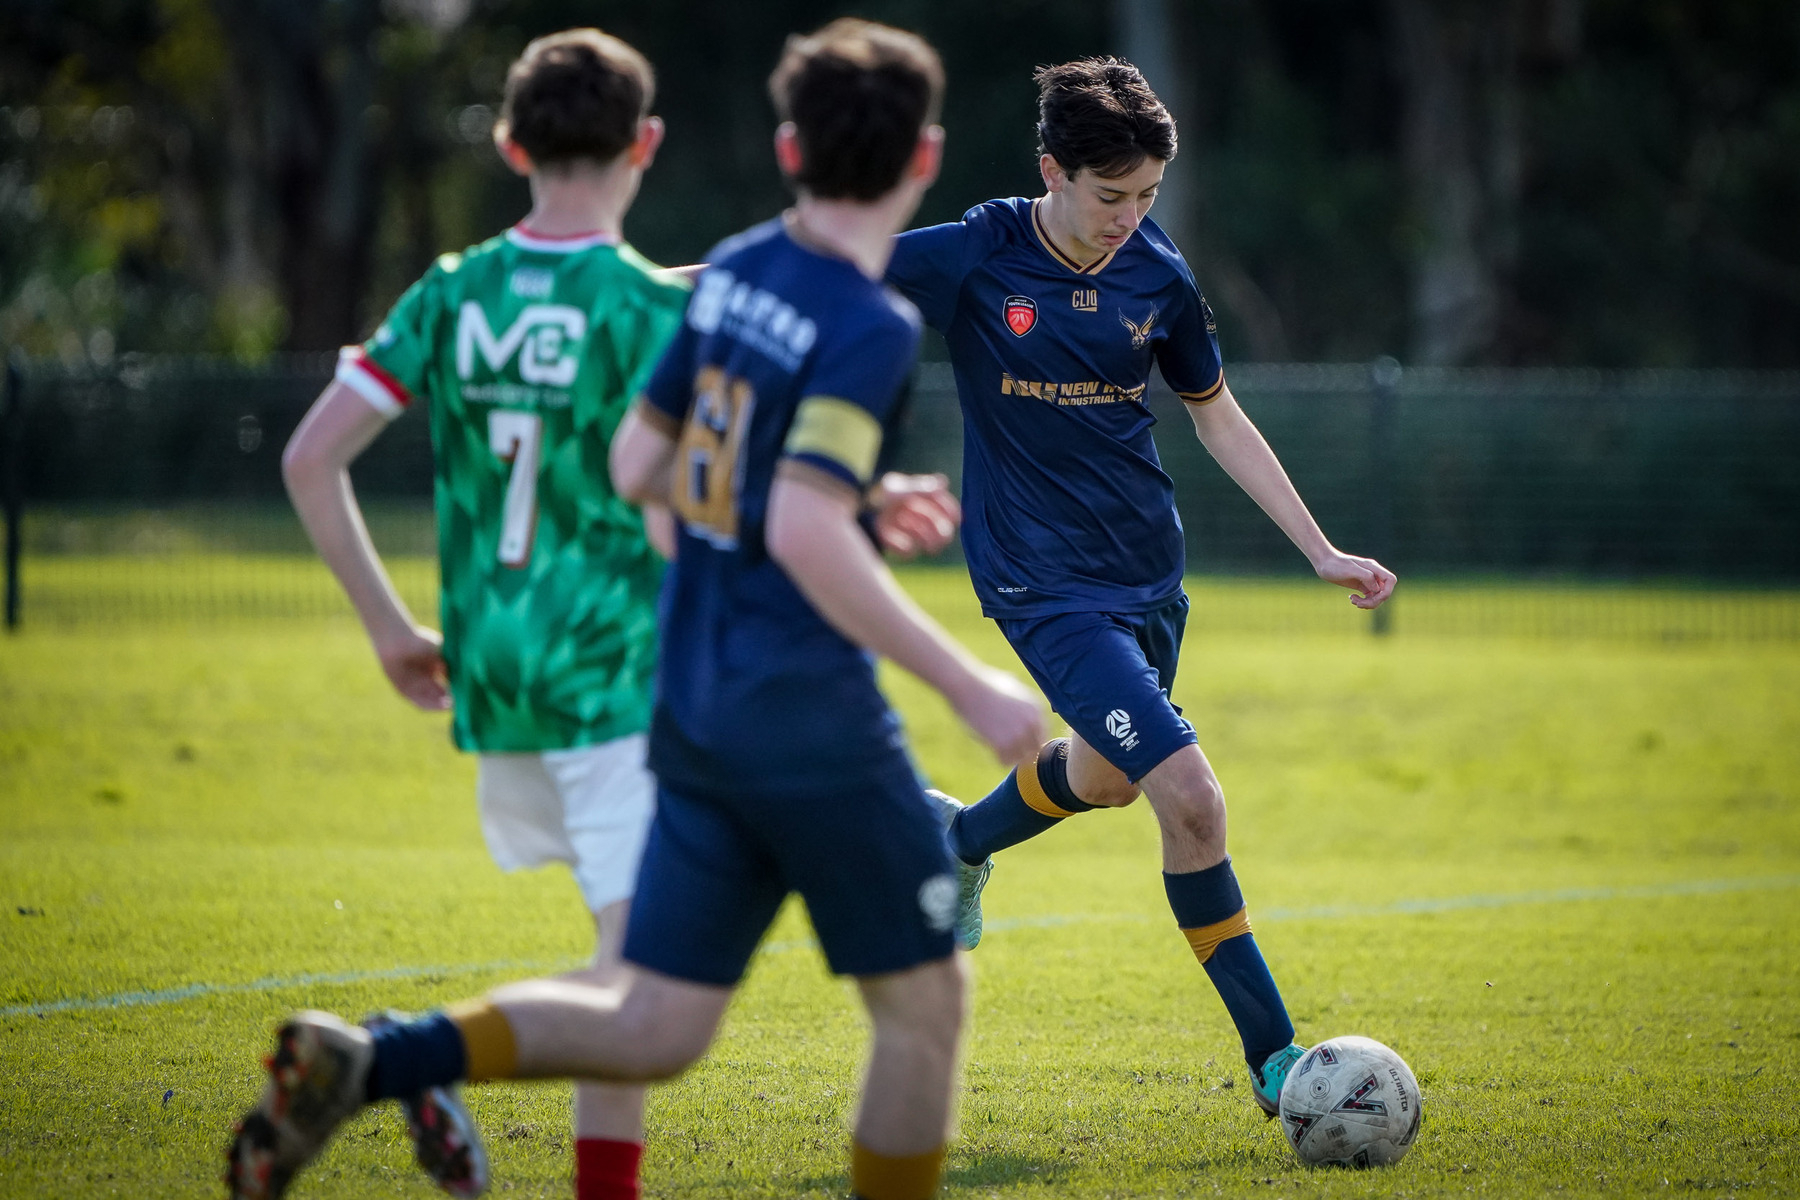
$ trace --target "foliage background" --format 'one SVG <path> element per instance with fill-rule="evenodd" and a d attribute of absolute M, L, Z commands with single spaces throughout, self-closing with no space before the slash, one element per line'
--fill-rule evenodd
<path fill-rule="evenodd" d="M 504 70 L 531 35 L 594 22 L 641 46 L 658 66 L 670 138 L 627 228 L 652 258 L 685 262 L 785 201 L 767 146 L 773 120 L 761 84 L 785 34 L 851 11 L 921 30 L 943 50 L 950 74 L 947 169 L 920 219 L 947 220 L 978 200 L 1034 189 L 1032 65 L 1117 51 L 1142 62 L 1182 123 L 1183 153 L 1157 217 L 1175 230 L 1221 315 L 1228 358 L 1347 361 L 1392 352 L 1410 365 L 1797 366 L 1800 347 L 1800 9 L 1786 0 L 1006 0 L 977 5 L 935 0 L 764 0 L 42 0 L 12 0 L 0 10 L 0 343 L 79 366 L 133 351 L 224 351 L 255 360 L 279 349 L 326 349 L 361 335 L 434 254 L 485 237 L 520 216 L 528 198 L 486 144 Z"/>

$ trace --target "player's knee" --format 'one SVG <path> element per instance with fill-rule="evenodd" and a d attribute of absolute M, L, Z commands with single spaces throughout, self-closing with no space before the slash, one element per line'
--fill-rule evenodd
<path fill-rule="evenodd" d="M 702 1032 L 689 1028 L 675 1028 L 653 1022 L 633 1030 L 623 1065 L 624 1082 L 653 1083 L 674 1078 L 700 1059 L 710 1043 L 710 1030 Z"/>
<path fill-rule="evenodd" d="M 1226 822 L 1226 812 L 1222 789 L 1217 781 L 1209 775 L 1184 791 L 1175 807 L 1175 816 L 1190 836 L 1203 842 L 1223 838 Z"/>
<path fill-rule="evenodd" d="M 1082 800 L 1096 807 L 1113 808 L 1123 808 L 1135 802 L 1141 794 L 1139 787 L 1122 776 L 1094 784 L 1079 794 Z"/>
<path fill-rule="evenodd" d="M 623 1068 L 629 1082 L 651 1083 L 671 1079 L 701 1059 L 710 1044 L 714 1030 L 712 1023 L 696 1019 L 681 1019 L 683 1014 L 667 1012 L 640 991 L 628 997 L 619 1014 L 620 1045 L 625 1046 Z"/>
<path fill-rule="evenodd" d="M 967 965 L 961 955 L 955 955 L 905 973 L 904 977 L 867 990 L 871 1018 L 877 1037 L 887 1040 L 901 1040 L 924 1047 L 954 1048 L 965 1018 L 968 999 Z"/>

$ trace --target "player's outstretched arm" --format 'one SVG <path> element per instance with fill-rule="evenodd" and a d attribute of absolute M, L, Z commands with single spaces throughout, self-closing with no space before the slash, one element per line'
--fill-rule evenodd
<path fill-rule="evenodd" d="M 1376 608 L 1391 595 L 1397 581 L 1394 574 L 1374 560 L 1345 554 L 1329 543 L 1269 446 L 1226 386 L 1210 403 L 1186 405 L 1198 436 L 1210 454 L 1306 556 L 1320 578 L 1352 590 L 1351 602 L 1364 610 Z"/>
<path fill-rule="evenodd" d="M 856 521 L 858 498 L 850 489 L 814 483 L 810 476 L 784 472 L 775 479 L 770 494 L 765 535 L 770 555 L 785 570 L 818 612 L 847 639 L 898 664 L 941 692 L 969 726 L 1003 762 L 1018 762 L 1034 752 L 1048 736 L 1044 707 L 1038 696 L 1011 676 L 977 660 L 914 603 L 899 586 Z"/>
<path fill-rule="evenodd" d="M 349 479 L 348 466 L 386 426 L 388 419 L 348 386 L 335 381 L 325 389 L 296 430 L 282 455 L 283 475 L 290 497 L 314 545 L 349 597 L 367 631 L 385 673 L 400 694 L 424 710 L 443 710 L 451 707 L 439 634 L 416 623 L 397 593 L 372 544 Z"/>

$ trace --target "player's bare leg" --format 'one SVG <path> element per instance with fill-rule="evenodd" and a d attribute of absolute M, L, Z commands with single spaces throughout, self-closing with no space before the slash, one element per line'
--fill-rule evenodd
<path fill-rule="evenodd" d="M 638 1176 L 644 1141 L 645 1088 L 637 1085 L 577 1083 L 574 1094 L 575 1200 L 625 1200 L 639 1195 Z M 629 901 L 618 901 L 595 912 L 596 951 L 590 967 L 567 977 L 572 980 L 613 988 L 623 983 L 629 970 L 619 959 L 629 910 Z"/>
<path fill-rule="evenodd" d="M 852 1175 L 852 1193 L 870 1196 L 930 1196 L 936 1191 L 952 1122 L 958 1039 L 965 1015 L 967 980 L 960 954 L 893 974 L 863 977 L 857 980 L 873 1024 L 872 1047 L 856 1123 Z"/>
<path fill-rule="evenodd" d="M 1197 743 L 1183 747 L 1152 769 L 1140 782 L 1157 819 L 1161 833 L 1164 872 L 1174 874 L 1196 871 L 1217 865 L 1226 858 L 1226 812 L 1221 786 L 1209 762 Z"/>
<path fill-rule="evenodd" d="M 497 988 L 480 1005 L 453 1013 L 469 1045 L 470 1076 L 520 1079 L 565 1077 L 614 1083 L 649 1083 L 671 1078 L 699 1059 L 710 1044 L 734 989 L 690 982 L 635 968 L 626 982 L 615 986 L 596 986 L 564 979 L 523 982 Z M 483 1022 L 483 1010 L 503 1019 L 510 1046 L 497 1046 L 496 1071 L 490 1073 L 473 1029 Z"/>
<path fill-rule="evenodd" d="M 1215 773 L 1198 745 L 1187 745 L 1169 756 L 1142 778 L 1141 785 L 1157 817 L 1161 834 L 1165 891 L 1182 932 L 1223 1000 L 1240 1034 L 1257 1104 L 1273 1116 L 1282 1083 L 1302 1049 L 1293 1043 L 1294 1031 L 1279 992 L 1253 936 L 1247 911 L 1226 847 L 1227 820 L 1223 794 Z"/>

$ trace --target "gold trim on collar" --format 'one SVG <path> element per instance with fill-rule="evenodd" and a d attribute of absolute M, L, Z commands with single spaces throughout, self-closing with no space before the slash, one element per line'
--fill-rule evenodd
<path fill-rule="evenodd" d="M 1118 254 L 1118 249 L 1109 252 L 1085 267 L 1079 265 L 1057 248 L 1043 224 L 1039 211 L 1042 198 L 1032 200 L 1031 216 L 1033 229 L 1045 250 L 1061 265 L 1077 275 L 1096 275 Z"/>

